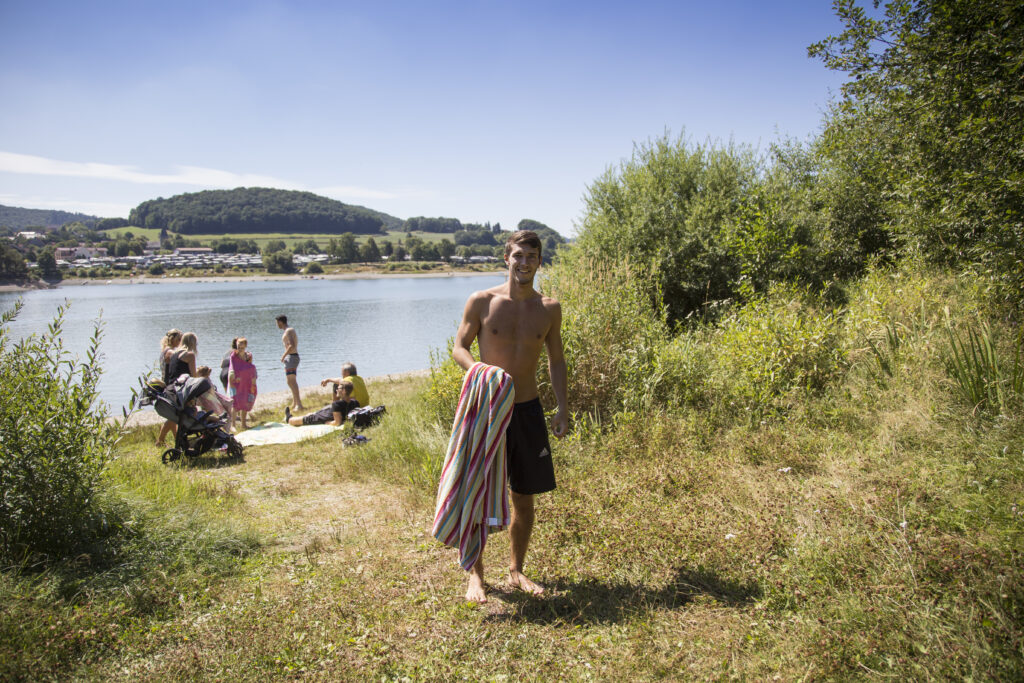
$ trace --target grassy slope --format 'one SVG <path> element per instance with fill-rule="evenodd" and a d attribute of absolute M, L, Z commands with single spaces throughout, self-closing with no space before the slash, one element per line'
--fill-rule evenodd
<path fill-rule="evenodd" d="M 297 675 L 321 679 L 672 679 L 1019 678 L 1022 672 L 1022 539 L 1024 500 L 1024 430 L 1019 405 L 1010 417 L 987 417 L 959 405 L 942 368 L 942 307 L 972 317 L 972 296 L 950 278 L 877 279 L 852 295 L 847 332 L 897 325 L 903 342 L 888 351 L 890 373 L 863 342 L 850 348 L 847 375 L 821 395 L 798 397 L 787 415 L 738 420 L 702 411 L 624 416 L 609 426 L 581 428 L 555 448 L 560 488 L 541 499 L 527 568 L 552 591 L 540 600 L 509 592 L 502 583 L 508 537 L 493 535 L 485 554 L 494 591 L 483 609 L 460 601 L 464 580 L 452 553 L 429 538 L 433 486 L 447 434 L 432 423 L 413 383 L 370 387 L 390 413 L 366 447 L 345 450 L 332 437 L 305 445 L 251 449 L 243 465 L 174 470 L 157 465 L 152 430 L 132 436 L 113 475 L 125 496 L 153 512 L 137 523 L 144 527 L 117 559 L 86 560 L 40 577 L 16 579 L 5 573 L 0 584 L 0 677 L 156 680 L 191 678 L 254 680 Z"/>

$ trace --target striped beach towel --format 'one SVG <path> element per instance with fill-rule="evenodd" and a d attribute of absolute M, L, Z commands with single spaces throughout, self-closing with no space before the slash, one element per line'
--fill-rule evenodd
<path fill-rule="evenodd" d="M 489 531 L 505 529 L 509 524 L 510 518 L 506 490 L 507 481 L 505 431 L 510 419 L 514 396 L 513 382 L 510 375 L 500 368 L 477 362 L 470 368 L 465 376 L 439 485 L 432 534 L 448 546 L 458 548 L 460 566 L 469 572 L 483 551 Z"/>

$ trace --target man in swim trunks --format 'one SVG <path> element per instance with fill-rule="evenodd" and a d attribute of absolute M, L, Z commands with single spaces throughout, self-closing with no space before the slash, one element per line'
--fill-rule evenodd
<path fill-rule="evenodd" d="M 297 379 L 297 368 L 299 364 L 299 355 L 297 349 L 297 335 L 294 329 L 288 326 L 286 315 L 280 315 L 275 319 L 280 330 L 284 330 L 282 341 L 285 350 L 280 360 L 285 366 L 286 381 L 292 393 L 292 410 L 303 410 Z"/>
<path fill-rule="evenodd" d="M 504 259 L 508 268 L 508 281 L 490 289 L 476 292 L 469 297 L 455 340 L 452 355 L 455 361 L 467 371 L 475 362 L 470 350 L 474 339 L 478 339 L 481 362 L 503 368 L 514 379 L 515 403 L 506 436 L 507 461 L 511 493 L 512 517 L 510 529 L 511 559 L 509 582 L 513 587 L 535 595 L 541 594 L 545 588 L 525 577 L 522 570 L 534 521 L 534 495 L 555 489 L 552 459 L 543 410 L 538 397 L 536 371 L 541 351 L 546 348 L 552 385 L 557 403 L 557 411 L 551 422 L 552 431 L 560 440 L 568 431 L 567 370 L 560 333 L 562 309 L 556 300 L 541 295 L 533 287 L 534 277 L 541 263 L 541 241 L 535 232 L 523 230 L 513 233 L 506 242 Z M 468 600 L 480 603 L 486 602 L 482 556 L 471 570 L 466 595 Z"/>

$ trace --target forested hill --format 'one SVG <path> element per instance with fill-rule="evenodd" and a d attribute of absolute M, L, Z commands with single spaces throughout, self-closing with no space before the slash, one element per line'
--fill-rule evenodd
<path fill-rule="evenodd" d="M 57 210 L 20 208 L 0 205 L 0 227 L 12 228 L 18 230 L 34 227 L 59 227 L 65 224 L 77 221 L 90 226 L 95 224 L 98 219 L 96 216 Z"/>
<path fill-rule="evenodd" d="M 359 206 L 350 205 L 308 192 L 261 188 L 239 188 L 232 190 L 211 190 L 146 201 L 131 211 L 128 222 L 141 227 L 165 229 L 180 234 L 281 233 L 370 234 L 382 233 L 386 227 L 401 224 L 400 219 Z"/>

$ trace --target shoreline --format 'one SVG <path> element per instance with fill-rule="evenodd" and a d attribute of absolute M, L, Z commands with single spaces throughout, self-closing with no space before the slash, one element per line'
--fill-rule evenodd
<path fill-rule="evenodd" d="M 58 289 L 62 286 L 93 285 L 97 286 L 184 283 L 259 282 L 276 281 L 324 280 L 381 279 L 397 277 L 416 278 L 438 278 L 460 276 L 480 276 L 499 275 L 503 273 L 503 269 L 496 269 L 492 271 L 462 270 L 418 272 L 374 272 L 328 273 L 313 275 L 290 274 L 286 275 L 253 275 L 229 276 L 212 274 L 208 276 L 166 277 L 145 275 L 129 278 L 96 279 L 86 278 L 69 278 L 50 285 L 41 285 L 36 283 L 22 284 L 0 284 L 0 292 L 18 292 L 48 289 Z"/>
<path fill-rule="evenodd" d="M 291 397 L 291 390 L 278 390 L 258 394 L 255 410 L 275 409 L 280 407 L 281 412 Z M 162 424 L 164 419 L 151 408 L 143 408 L 130 415 L 125 427 L 132 429 Z M 430 374 L 430 369 L 422 369 L 374 376 L 363 378 L 368 385 L 384 382 L 396 382 L 419 377 L 426 377 Z M 317 384 L 299 388 L 303 397 L 312 397 L 319 394 L 329 399 L 329 390 Z M 124 419 L 117 415 L 112 415 L 107 421 L 114 421 Z"/>

